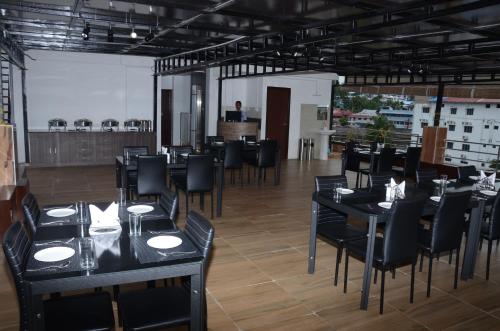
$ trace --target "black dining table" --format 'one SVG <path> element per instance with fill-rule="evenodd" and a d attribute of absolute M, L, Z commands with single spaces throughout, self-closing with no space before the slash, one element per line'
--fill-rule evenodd
<path fill-rule="evenodd" d="M 117 186 L 127 188 L 127 177 L 128 179 L 127 173 L 131 171 L 137 171 L 137 161 L 133 159 L 125 162 L 123 156 L 117 156 L 115 160 L 116 174 L 117 182 Z M 214 163 L 216 171 L 216 193 L 217 197 L 216 210 L 216 216 L 221 218 L 222 214 L 222 201 L 224 168 L 223 161 L 217 159 Z M 175 159 L 170 161 L 171 162 L 166 162 L 167 169 L 186 169 L 186 158 L 178 155 Z"/>
<path fill-rule="evenodd" d="M 370 149 L 356 148 L 355 147 L 354 152 L 359 156 L 360 160 L 370 163 L 369 164 L 369 169 L 370 173 L 374 173 L 374 171 L 375 171 L 380 153 L 379 151 L 371 151 Z M 395 156 L 394 154 L 394 159 L 405 159 L 407 154 L 405 150 L 400 149 L 396 149 Z M 345 155 L 343 155 L 342 164 L 344 167 L 345 163 Z"/>
<path fill-rule="evenodd" d="M 191 297 L 191 330 L 204 330 L 204 322 L 202 304 L 204 300 L 204 263 L 203 256 L 192 241 L 169 220 L 165 211 L 161 217 L 161 206 L 151 203 L 155 208 L 155 217 L 142 220 L 142 236 L 129 236 L 128 215 L 127 206 L 119 208 L 121 232 L 89 236 L 90 221 L 80 223 L 72 222 L 50 226 L 46 224 L 53 218 L 46 214 L 54 206 L 41 210 L 41 222 L 36 231 L 23 278 L 25 294 L 27 298 L 30 322 L 30 330 L 44 330 L 43 294 L 62 292 L 133 283 L 169 278 L 186 276 L 190 277 Z M 75 249 L 75 254 L 66 260 L 63 265 L 37 261 L 33 255 L 42 249 L 57 246 L 69 247 Z M 91 236 L 95 241 L 96 265 L 90 270 L 84 270 L 79 266 L 78 241 Z M 172 235 L 182 239 L 182 245 L 169 250 L 166 254 L 147 245 L 147 240 L 158 235 Z M 103 211 L 110 203 L 95 203 Z"/>
<path fill-rule="evenodd" d="M 340 201 L 336 202 L 333 198 L 333 191 L 316 193 L 312 194 L 310 238 L 309 245 L 308 270 L 310 274 L 314 273 L 315 267 L 317 218 L 320 205 L 330 208 L 357 220 L 368 224 L 367 243 L 360 308 L 366 310 L 368 306 L 369 293 L 377 224 L 385 223 L 389 210 L 378 206 L 378 202 L 385 202 L 385 189 L 377 189 L 371 190 L 366 189 L 353 189 L 354 193 L 343 195 Z M 473 181 L 456 182 L 450 181 L 447 188 L 447 192 L 473 191 L 469 205 L 470 215 L 469 227 L 461 273 L 461 280 L 472 279 L 479 245 L 482 219 L 485 205 L 490 205 L 494 202 L 495 196 L 489 196 L 482 194 Z M 436 188 L 432 185 L 426 189 L 418 189 L 414 187 L 406 187 L 406 199 L 425 194 L 428 198 L 426 204 L 422 212 L 422 216 L 431 216 L 435 214 L 439 204 L 430 199 Z M 497 192 L 500 188 L 500 183 L 496 183 L 495 188 Z"/>

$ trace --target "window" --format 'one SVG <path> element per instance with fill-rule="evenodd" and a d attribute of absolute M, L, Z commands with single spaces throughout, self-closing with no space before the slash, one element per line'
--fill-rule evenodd
<path fill-rule="evenodd" d="M 487 108 L 490 108 L 491 105 L 489 104 L 485 104 L 486 109 Z"/>
<path fill-rule="evenodd" d="M 428 125 L 428 123 L 426 122 L 422 122 L 421 124 L 421 128 L 427 127 Z"/>
<path fill-rule="evenodd" d="M 430 111 L 430 107 L 423 107 L 422 110 L 423 113 L 429 113 Z"/>
<path fill-rule="evenodd" d="M 467 133 L 472 133 L 472 126 L 464 126 L 464 132 Z"/>
<path fill-rule="evenodd" d="M 449 125 L 448 127 L 449 131 L 455 131 L 455 125 Z"/>
<path fill-rule="evenodd" d="M 462 144 L 462 151 L 469 151 L 470 149 L 470 145 L 468 144 Z"/>
<path fill-rule="evenodd" d="M 447 157 L 445 157 L 444 160 L 450 162 L 451 162 L 451 158 Z"/>
<path fill-rule="evenodd" d="M 494 130 L 498 130 L 499 127 L 496 125 L 494 126 Z"/>
<path fill-rule="evenodd" d="M 489 129 L 489 125 L 485 125 L 484 127 L 485 129 Z"/>
<path fill-rule="evenodd" d="M 461 164 L 468 164 L 468 162 L 466 161 L 460 161 Z"/>
<path fill-rule="evenodd" d="M 484 144 L 483 143 L 483 147 L 486 148 L 488 146 Z"/>
<path fill-rule="evenodd" d="M 497 103 L 496 108 L 500 108 L 500 104 L 498 104 Z"/>
<path fill-rule="evenodd" d="M 447 142 L 447 148 L 449 149 L 453 149 L 453 142 Z"/>
<path fill-rule="evenodd" d="M 467 108 L 466 110 L 466 114 L 469 115 L 474 115 L 474 108 Z"/>
<path fill-rule="evenodd" d="M 450 113 L 452 114 L 456 114 L 457 112 L 457 108 L 453 107 L 454 108 L 450 108 Z"/>

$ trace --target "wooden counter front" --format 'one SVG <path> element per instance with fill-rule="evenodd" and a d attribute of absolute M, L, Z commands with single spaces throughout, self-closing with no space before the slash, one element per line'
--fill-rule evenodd
<path fill-rule="evenodd" d="M 254 122 L 225 122 L 219 121 L 217 129 L 217 135 L 224 137 L 224 140 L 239 140 L 241 136 L 246 135 L 251 135 L 258 136 L 258 123 Z"/>

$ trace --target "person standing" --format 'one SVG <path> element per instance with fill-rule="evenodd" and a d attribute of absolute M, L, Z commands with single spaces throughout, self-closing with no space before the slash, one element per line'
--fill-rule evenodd
<path fill-rule="evenodd" d="M 242 122 L 246 120 L 247 119 L 246 112 L 242 111 L 241 108 L 242 104 L 241 101 L 237 100 L 235 103 L 235 107 L 236 111 L 241 112 L 241 120 Z"/>

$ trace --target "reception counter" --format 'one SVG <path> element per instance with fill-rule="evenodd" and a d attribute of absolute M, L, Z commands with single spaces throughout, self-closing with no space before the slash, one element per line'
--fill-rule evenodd
<path fill-rule="evenodd" d="M 258 123 L 254 122 L 227 122 L 219 121 L 217 128 L 217 135 L 223 136 L 225 140 L 238 140 L 241 136 L 246 135 L 251 135 L 258 136 Z"/>
<path fill-rule="evenodd" d="M 99 131 L 89 132 L 74 132 L 70 131 L 58 132 L 53 132 L 29 131 L 30 163 L 34 166 L 65 166 L 88 165 L 99 165 L 114 164 L 116 156 L 122 155 L 124 146 L 148 146 L 150 152 L 155 154 L 156 148 L 156 134 L 153 132 L 103 132 Z"/>

